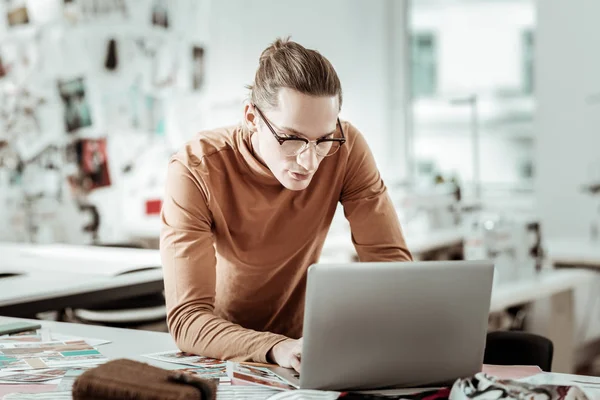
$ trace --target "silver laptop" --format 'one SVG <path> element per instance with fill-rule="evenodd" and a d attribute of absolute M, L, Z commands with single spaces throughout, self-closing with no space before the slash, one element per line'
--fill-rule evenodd
<path fill-rule="evenodd" d="M 433 262 L 318 264 L 309 267 L 307 284 L 301 374 L 296 374 L 293 370 L 277 367 L 271 370 L 293 385 L 302 389 L 345 390 L 432 386 L 451 383 L 458 378 L 470 376 L 480 371 L 483 360 L 494 268 L 492 261 L 437 261 Z"/>

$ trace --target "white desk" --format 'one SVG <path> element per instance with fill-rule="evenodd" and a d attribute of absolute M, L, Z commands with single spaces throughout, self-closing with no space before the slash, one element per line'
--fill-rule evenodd
<path fill-rule="evenodd" d="M 52 332 L 76 336 L 109 340 L 112 342 L 98 347 L 99 351 L 109 359 L 128 358 L 145 362 L 166 369 L 173 369 L 185 367 L 181 365 L 170 363 L 166 363 L 142 357 L 142 355 L 156 352 L 177 350 L 177 348 L 173 340 L 169 334 L 164 333 L 103 327 L 99 326 L 85 325 L 35 320 L 45 328 L 49 328 Z M 19 385 L 0 385 L 0 399 L 5 394 L 18 390 Z M 0 317 L 0 322 L 9 322 L 9 320 L 20 320 L 18 319 Z M 46 391 L 54 391 L 54 385 L 41 385 L 48 387 Z M 15 388 L 12 391 L 11 386 Z"/>
<path fill-rule="evenodd" d="M 21 316 L 33 316 L 39 312 L 74 307 L 83 307 L 105 302 L 156 293 L 163 290 L 163 282 L 160 255 L 158 250 L 118 248 L 59 244 L 38 245 L 23 243 L 0 243 L 0 315 Z M 17 273 L 21 275 L 2 278 L 2 273 Z"/>
<path fill-rule="evenodd" d="M 419 258 L 423 254 L 462 245 L 464 238 L 464 233 L 460 227 L 453 228 L 433 230 L 429 232 L 404 232 L 404 234 L 407 246 L 415 258 Z M 350 259 L 356 254 L 349 231 L 344 233 L 329 234 L 325 241 L 323 249 L 323 254 L 329 258 L 333 255 L 338 255 L 343 259 Z"/>
<path fill-rule="evenodd" d="M 124 273 L 146 269 L 160 268 L 162 264 L 159 250 L 70 245 L 66 244 L 43 244 L 39 245 L 26 243 L 0 243 L 0 272 L 48 272 L 73 273 L 83 273 L 102 276 L 115 276 Z"/>
<path fill-rule="evenodd" d="M 31 316 L 38 312 L 69 307 L 83 307 L 102 302 L 158 292 L 163 289 L 162 269 L 156 269 L 117 276 L 94 276 L 85 274 L 38 272 L 28 275 L 0 279 L 0 315 L 23 316 Z M 550 271 L 535 278 L 504 284 L 494 287 L 490 311 L 496 312 L 512 306 L 529 303 L 535 303 L 545 299 L 549 304 L 542 314 L 547 315 L 547 319 L 539 319 L 534 323 L 536 332 L 551 338 L 556 345 L 555 362 L 555 370 L 559 372 L 572 372 L 574 367 L 573 354 L 573 341 L 574 309 L 573 292 L 574 288 L 589 281 L 591 272 L 576 270 Z M 462 232 L 452 229 L 419 236 L 415 235 L 407 236 L 409 247 L 415 253 L 429 251 L 433 248 L 454 245 L 462 241 Z M 353 248 L 349 238 L 344 243 L 345 248 Z"/>
<path fill-rule="evenodd" d="M 48 328 L 55 332 L 63 334 L 110 340 L 111 343 L 100 346 L 99 351 L 109 359 L 128 358 L 144 362 L 166 369 L 177 369 L 185 366 L 171 363 L 166 363 L 143 357 L 141 355 L 157 352 L 177 350 L 176 346 L 169 334 L 153 332 L 112 328 L 45 321 L 35 321 L 40 323 L 44 328 Z M 561 384 L 572 384 L 572 379 L 586 379 L 585 377 L 567 376 L 559 374 L 546 373 L 535 376 L 535 383 L 540 384 L 548 383 Z M 0 385 L 0 399 L 4 394 L 20 390 L 18 385 Z M 54 391 L 54 385 L 40 385 L 45 387 L 47 391 Z M 19 319 L 7 318 L 0 318 L 2 322 Z M 591 395 L 598 392 L 593 389 L 587 389 Z M 386 391 L 391 395 L 396 391 Z"/>
<path fill-rule="evenodd" d="M 546 240 L 545 248 L 548 257 L 554 265 L 577 267 L 581 267 L 600 268 L 600 240 L 595 242 L 588 238 L 583 237 L 581 238 L 559 238 Z"/>
<path fill-rule="evenodd" d="M 10 277 L 0 278 L 0 315 L 9 316 L 33 316 L 37 313 L 50 310 L 58 310 L 70 307 L 84 307 L 109 301 L 117 300 L 161 292 L 164 287 L 162 269 L 146 270 L 118 276 L 101 276 L 85 274 L 41 272 Z"/>
<path fill-rule="evenodd" d="M 575 366 L 575 315 L 574 292 L 576 288 L 587 284 L 594 275 L 592 271 L 571 269 L 551 270 L 545 271 L 532 278 L 498 285 L 493 288 L 490 311 L 497 312 L 510 307 L 523 304 L 531 304 L 531 310 L 530 331 L 547 337 L 554 342 L 554 352 L 553 371 L 558 372 L 573 373 Z"/>
<path fill-rule="evenodd" d="M 593 275 L 590 271 L 579 270 L 549 270 L 539 274 L 533 278 L 504 283 L 497 285 L 493 288 L 490 312 L 496 312 L 501 311 L 507 308 L 521 304 L 530 303 L 541 299 L 548 298 L 558 293 L 572 290 L 581 285 L 586 284 Z"/>
<path fill-rule="evenodd" d="M 121 358 L 124 357 L 146 362 L 167 369 L 173 369 L 178 367 L 178 364 L 166 363 L 140 356 L 155 352 L 178 350 L 177 347 L 170 334 L 166 333 L 138 330 L 107 327 L 100 326 L 36 320 L 26 320 L 41 324 L 45 328 L 49 329 L 53 332 L 69 335 L 99 339 L 110 340 L 111 343 L 98 347 L 102 354 L 111 359 Z M 24 320 L 20 318 L 0 317 L 0 322 L 6 322 Z"/>

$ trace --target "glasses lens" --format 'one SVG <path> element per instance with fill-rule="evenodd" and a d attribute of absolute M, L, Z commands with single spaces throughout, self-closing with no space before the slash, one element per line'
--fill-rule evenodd
<path fill-rule="evenodd" d="M 305 142 L 300 140 L 287 140 L 281 144 L 281 150 L 285 155 L 289 156 L 293 156 L 299 154 L 303 149 L 305 145 Z"/>
<path fill-rule="evenodd" d="M 340 142 L 336 141 L 323 141 L 316 146 L 317 152 L 318 155 L 324 157 L 330 156 L 336 153 L 339 149 L 341 145 Z"/>

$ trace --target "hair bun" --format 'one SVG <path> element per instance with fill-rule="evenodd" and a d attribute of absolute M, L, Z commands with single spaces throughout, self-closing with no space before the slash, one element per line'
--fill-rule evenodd
<path fill-rule="evenodd" d="M 283 38 L 278 38 L 272 43 L 270 47 L 275 51 L 280 50 L 286 47 L 290 41 L 290 36 Z"/>
<path fill-rule="evenodd" d="M 275 53 L 289 47 L 290 41 L 290 36 L 283 38 L 278 38 L 265 49 L 260 56 L 259 63 L 262 63 L 268 59 L 274 56 Z"/>

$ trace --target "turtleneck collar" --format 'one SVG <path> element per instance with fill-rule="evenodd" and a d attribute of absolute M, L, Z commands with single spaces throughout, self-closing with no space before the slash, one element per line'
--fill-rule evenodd
<path fill-rule="evenodd" d="M 241 156 L 242 156 L 244 163 L 248 168 L 252 175 L 256 177 L 261 183 L 268 185 L 281 185 L 281 184 L 266 165 L 262 163 L 260 159 L 256 155 L 252 142 L 252 133 L 242 123 L 236 133 L 236 142 Z"/>

